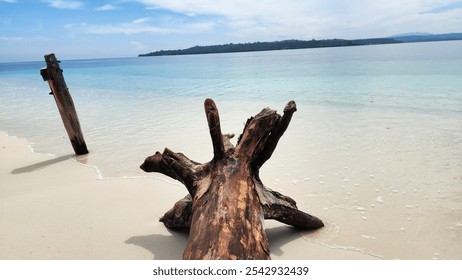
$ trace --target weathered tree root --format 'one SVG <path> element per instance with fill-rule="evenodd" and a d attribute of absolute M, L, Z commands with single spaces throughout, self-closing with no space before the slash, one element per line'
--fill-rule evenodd
<path fill-rule="evenodd" d="M 297 209 L 296 203 L 293 199 L 265 187 L 259 177 L 259 169 L 270 158 L 276 147 L 279 140 L 287 128 L 296 109 L 295 101 L 291 101 L 285 106 L 283 116 L 268 108 L 263 109 L 260 113 L 248 120 L 235 147 L 230 141 L 234 134 L 222 134 L 220 124 L 218 110 L 213 100 L 207 98 L 204 103 L 205 112 L 212 141 L 214 156 L 210 162 L 202 164 L 191 160 L 183 154 L 173 152 L 167 148 L 161 153 L 157 153 L 147 158 L 140 168 L 147 172 L 159 172 L 183 183 L 189 192 L 187 196 L 176 203 L 160 220 L 167 227 L 173 229 L 189 229 L 190 233 L 188 243 L 183 255 L 183 259 L 270 259 L 268 241 L 262 223 L 263 219 L 273 219 L 298 228 L 307 229 L 317 229 L 325 226 L 321 220 Z"/>

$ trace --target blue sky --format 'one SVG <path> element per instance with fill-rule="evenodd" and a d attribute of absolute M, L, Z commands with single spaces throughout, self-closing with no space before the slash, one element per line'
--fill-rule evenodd
<path fill-rule="evenodd" d="M 53 52 L 61 59 L 128 57 L 162 49 L 177 49 L 200 45 L 293 39 L 308 39 L 344 38 L 348 39 L 380 37 L 411 32 L 445 33 L 454 32 L 462 32 L 462 1 L 446 0 L 253 0 L 107 0 L 100 1 L 61 0 L 0 0 L 0 62 L 42 60 L 44 54 Z"/>

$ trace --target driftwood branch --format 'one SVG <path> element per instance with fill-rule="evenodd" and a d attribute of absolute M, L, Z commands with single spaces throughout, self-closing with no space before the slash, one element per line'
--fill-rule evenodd
<path fill-rule="evenodd" d="M 204 107 L 207 120 L 212 141 L 214 154 L 214 159 L 216 160 L 223 159 L 225 151 L 223 139 L 223 136 L 221 132 L 220 122 L 219 115 L 217 107 L 212 99 L 206 99 L 204 103 Z"/>
<path fill-rule="evenodd" d="M 273 131 L 272 131 L 264 148 L 259 154 L 256 160 L 256 166 L 260 167 L 270 158 L 274 151 L 280 139 L 288 127 L 294 113 L 297 110 L 295 101 L 290 101 L 285 107 L 283 112 L 284 112 L 283 116 L 279 120 Z"/>

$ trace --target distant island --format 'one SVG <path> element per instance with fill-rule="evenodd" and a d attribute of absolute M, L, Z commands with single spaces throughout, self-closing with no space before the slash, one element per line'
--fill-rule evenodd
<path fill-rule="evenodd" d="M 140 57 L 153 56 L 186 55 L 201 54 L 224 53 L 247 52 L 279 50 L 301 49 L 312 48 L 340 47 L 353 46 L 387 44 L 436 41 L 462 40 L 462 33 L 435 34 L 421 33 L 416 34 L 404 34 L 383 38 L 358 39 L 350 40 L 343 39 L 305 40 L 288 40 L 269 42 L 240 43 L 236 44 L 232 43 L 220 45 L 202 46 L 195 46 L 187 49 L 169 50 L 163 50 L 137 55 Z"/>

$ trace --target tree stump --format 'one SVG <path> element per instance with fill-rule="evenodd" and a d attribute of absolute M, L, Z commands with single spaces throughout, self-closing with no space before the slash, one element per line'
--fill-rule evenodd
<path fill-rule="evenodd" d="M 287 128 L 296 109 L 295 101 L 291 101 L 285 106 L 283 117 L 275 111 L 267 108 L 248 120 L 235 146 L 230 141 L 234 134 L 222 134 L 217 106 L 212 99 L 205 99 L 204 107 L 212 142 L 214 155 L 211 161 L 203 164 L 193 161 L 181 153 L 176 153 L 166 148 L 162 153 L 158 152 L 146 159 L 140 168 L 147 172 L 159 172 L 183 183 L 189 192 L 187 196 L 179 201 L 160 219 L 169 229 L 189 229 L 189 239 L 182 259 L 270 259 L 269 244 L 263 226 L 263 219 L 274 219 L 301 229 L 317 229 L 324 226 L 320 219 L 298 210 L 295 200 L 265 187 L 259 177 L 259 169 L 271 156 L 279 140 Z"/>

